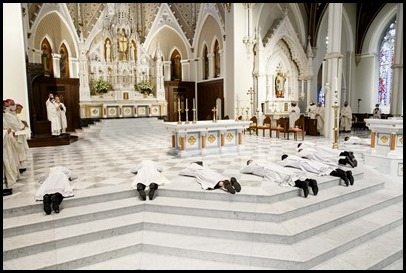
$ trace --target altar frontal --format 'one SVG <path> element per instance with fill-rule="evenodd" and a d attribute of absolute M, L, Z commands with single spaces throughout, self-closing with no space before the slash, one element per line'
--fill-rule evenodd
<path fill-rule="evenodd" d="M 239 151 L 242 146 L 244 129 L 248 128 L 250 121 L 218 120 L 214 122 L 209 120 L 197 121 L 189 123 L 167 122 L 165 124 L 166 128 L 171 131 L 172 145 L 170 153 L 181 157 L 186 157 L 196 155 L 204 155 L 214 153 L 222 153 L 235 151 Z"/>

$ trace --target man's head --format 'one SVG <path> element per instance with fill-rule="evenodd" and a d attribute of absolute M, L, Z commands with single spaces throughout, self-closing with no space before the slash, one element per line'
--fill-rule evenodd
<path fill-rule="evenodd" d="M 16 106 L 16 113 L 19 114 L 20 114 L 23 108 L 23 106 L 21 104 L 17 103 Z"/>
<path fill-rule="evenodd" d="M 316 105 L 315 104 L 312 100 L 310 103 L 310 106 Z"/>
<path fill-rule="evenodd" d="M 289 156 L 287 154 L 283 154 L 281 158 L 283 160 L 287 158 Z"/>
<path fill-rule="evenodd" d="M 348 136 L 347 135 L 344 139 L 344 141 L 348 141 L 350 137 Z"/>
<path fill-rule="evenodd" d="M 348 106 L 348 102 L 346 100 L 344 103 L 345 108 L 346 107 Z"/>
<path fill-rule="evenodd" d="M 379 104 L 376 104 L 375 107 L 378 108 L 379 108 Z"/>
<path fill-rule="evenodd" d="M 60 101 L 60 99 L 58 95 L 56 95 L 55 98 L 55 102 L 59 103 Z"/>
<path fill-rule="evenodd" d="M 297 106 L 295 105 L 297 104 L 292 102 L 291 105 L 293 107 Z"/>
<path fill-rule="evenodd" d="M 16 109 L 16 105 L 14 100 L 12 99 L 8 99 L 8 102 L 10 111 L 15 111 Z"/>
<path fill-rule="evenodd" d="M 6 110 L 9 106 L 8 100 L 3 100 L 3 112 L 7 111 Z"/>
<path fill-rule="evenodd" d="M 254 161 L 251 159 L 247 161 L 247 165 L 249 165 Z"/>
<path fill-rule="evenodd" d="M 54 97 L 55 96 L 51 93 L 48 94 L 50 95 L 48 95 L 50 99 L 53 99 Z"/>

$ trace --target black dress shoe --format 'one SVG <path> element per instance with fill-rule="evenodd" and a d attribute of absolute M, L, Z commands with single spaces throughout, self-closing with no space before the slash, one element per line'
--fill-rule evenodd
<path fill-rule="evenodd" d="M 304 194 L 304 196 L 306 199 L 309 193 L 309 182 L 307 181 L 303 181 L 303 185 L 302 186 Z"/>
<path fill-rule="evenodd" d="M 12 194 L 12 190 L 14 189 L 11 188 L 6 188 L 8 189 L 3 189 L 3 196 L 11 195 Z"/>
<path fill-rule="evenodd" d="M 153 200 L 155 192 L 158 188 L 158 184 L 154 183 L 151 183 L 149 186 L 149 191 L 148 195 L 150 200 Z"/>
<path fill-rule="evenodd" d="M 20 168 L 19 171 L 20 174 L 24 173 L 26 170 L 26 168 Z"/>
<path fill-rule="evenodd" d="M 355 184 L 354 183 L 354 178 L 351 171 L 346 171 L 346 174 L 350 184 L 351 185 Z"/>
<path fill-rule="evenodd" d="M 228 180 L 224 180 L 223 182 L 223 186 L 226 190 L 232 194 L 235 194 L 235 190 L 233 186 L 232 188 L 231 182 Z"/>
<path fill-rule="evenodd" d="M 51 196 L 48 194 L 47 194 L 43 196 L 43 206 L 44 210 L 47 215 L 51 214 L 52 211 L 51 206 Z"/>
<path fill-rule="evenodd" d="M 317 195 L 319 190 L 318 188 L 317 181 L 314 179 L 306 179 L 309 183 L 309 185 L 312 189 L 312 191 L 315 196 Z"/>
<path fill-rule="evenodd" d="M 143 184 L 142 183 L 138 183 L 137 186 L 137 190 L 139 193 L 140 198 L 145 201 L 146 200 L 146 196 L 145 189 L 147 187 Z"/>
<path fill-rule="evenodd" d="M 241 185 L 240 185 L 235 177 L 231 177 L 231 184 L 234 188 L 236 192 L 240 192 L 241 190 Z"/>
<path fill-rule="evenodd" d="M 59 213 L 59 200 L 58 198 L 54 193 L 51 197 L 52 205 L 52 209 L 53 209 L 55 213 Z"/>

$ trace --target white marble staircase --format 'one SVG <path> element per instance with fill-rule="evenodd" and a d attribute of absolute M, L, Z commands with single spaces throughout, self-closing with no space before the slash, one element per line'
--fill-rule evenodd
<path fill-rule="evenodd" d="M 41 203 L 3 209 L 3 269 L 196 269 L 316 269 L 320 270 L 337 269 L 389 269 L 403 260 L 403 188 L 401 184 L 384 181 L 377 176 L 369 175 L 368 170 L 361 167 L 353 170 L 356 185 L 347 187 L 339 185 L 339 179 L 331 176 L 320 179 L 320 192 L 317 197 L 310 194 L 308 198 L 299 197 L 301 191 L 296 188 L 277 187 L 271 196 L 258 188 L 245 187 L 241 192 L 234 195 L 219 191 L 213 192 L 183 188 L 175 183 L 158 190 L 158 194 L 154 200 L 141 201 L 134 190 L 129 190 L 127 185 L 118 186 L 109 193 L 96 189 L 83 190 L 73 198 L 64 200 L 59 214 L 44 216 Z"/>

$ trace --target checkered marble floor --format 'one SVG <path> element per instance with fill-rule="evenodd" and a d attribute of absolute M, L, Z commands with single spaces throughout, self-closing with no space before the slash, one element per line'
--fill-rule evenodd
<path fill-rule="evenodd" d="M 117 188 L 123 189 L 130 188 L 135 175 L 129 170 L 142 160 L 147 159 L 159 162 L 163 168 L 163 174 L 172 182 L 170 186 L 175 189 L 178 183 L 182 182 L 182 187 L 189 187 L 193 189 L 199 189 L 199 185 L 193 182 L 193 178 L 179 176 L 179 171 L 184 168 L 193 161 L 202 160 L 204 164 L 221 173 L 237 177 L 243 187 L 261 187 L 261 178 L 251 175 L 241 174 L 239 171 L 249 159 L 266 160 L 274 162 L 280 159 L 282 154 L 294 154 L 296 145 L 301 141 L 274 138 L 245 134 L 243 141 L 243 149 L 238 152 L 181 158 L 170 154 L 171 140 L 170 132 L 165 129 L 163 121 L 153 118 L 141 118 L 124 121 L 120 120 L 103 120 L 99 137 L 82 137 L 76 142 L 63 146 L 31 148 L 27 163 L 28 167 L 22 177 L 13 187 L 13 195 L 3 197 L 3 206 L 10 207 L 35 204 L 34 195 L 39 186 L 38 179 L 42 174 L 46 173 L 50 167 L 61 165 L 70 168 L 79 178 L 71 183 L 75 190 L 75 194 L 92 189 L 107 193 Z M 331 145 L 331 140 L 321 137 L 305 136 L 305 140 L 313 141 L 317 143 Z M 340 142 L 349 134 L 361 137 L 369 137 L 369 130 L 340 134 Z M 126 126 L 124 122 L 130 122 L 131 126 Z"/>

